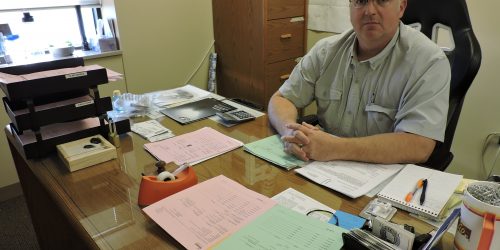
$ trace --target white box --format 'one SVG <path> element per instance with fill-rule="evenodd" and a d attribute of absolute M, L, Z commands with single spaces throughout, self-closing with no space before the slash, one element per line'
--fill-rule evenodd
<path fill-rule="evenodd" d="M 66 143 L 58 145 L 57 146 L 58 155 L 71 172 L 91 166 L 117 158 L 116 148 L 101 135 L 93 136 Z"/>
<path fill-rule="evenodd" d="M 117 49 L 117 42 L 115 38 L 113 37 L 109 38 L 100 38 L 98 41 L 99 47 L 101 52 L 105 52 L 118 50 Z"/>

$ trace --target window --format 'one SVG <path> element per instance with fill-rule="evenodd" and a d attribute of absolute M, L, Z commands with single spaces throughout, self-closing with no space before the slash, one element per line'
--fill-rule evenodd
<path fill-rule="evenodd" d="M 53 8 L 78 6 L 91 6 L 95 7 L 100 6 L 102 0 L 0 0 L 0 10 L 8 11 L 23 10 L 31 10 L 41 8 Z"/>
<path fill-rule="evenodd" d="M 24 43 L 28 43 L 32 46 L 35 46 L 42 51 L 46 51 L 49 46 L 70 43 L 76 47 L 81 47 L 83 43 L 82 33 L 85 34 L 85 41 L 88 42 L 88 38 L 96 37 L 95 36 L 93 7 L 99 7 L 100 0 L 18 0 L 14 1 L 10 0 L 0 0 L 0 24 L 8 24 L 12 34 L 16 34 L 20 36 L 20 41 L 24 39 Z M 83 4 L 80 9 L 81 11 L 81 20 L 83 24 L 83 30 L 80 30 L 79 23 L 79 18 L 75 4 Z M 23 22 L 23 13 L 29 13 L 33 18 L 33 22 Z"/>

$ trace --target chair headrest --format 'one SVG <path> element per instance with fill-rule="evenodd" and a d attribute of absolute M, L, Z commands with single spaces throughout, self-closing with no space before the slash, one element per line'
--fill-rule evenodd
<path fill-rule="evenodd" d="M 421 32 L 431 38 L 432 31 L 434 24 L 439 23 L 443 24 L 452 28 L 455 34 L 459 30 L 472 28 L 465 0 L 407 0 L 407 7 L 403 17 L 402 18 L 403 23 L 407 24 L 414 23 L 419 23 L 422 25 Z"/>
<path fill-rule="evenodd" d="M 479 69 L 481 60 L 481 52 L 479 44 L 473 32 L 468 11 L 467 5 L 465 0 L 407 0 L 407 7 L 401 20 L 406 24 L 420 23 L 420 31 L 430 38 L 432 38 L 433 29 L 436 24 L 441 24 L 450 28 L 454 44 L 454 50 L 445 52 L 450 62 L 452 77 L 451 81 L 450 98 L 462 99 L 476 75 Z"/>

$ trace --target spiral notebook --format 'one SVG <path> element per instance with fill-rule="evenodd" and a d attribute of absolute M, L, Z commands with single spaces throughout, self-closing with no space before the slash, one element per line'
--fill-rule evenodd
<path fill-rule="evenodd" d="M 394 206 L 406 211 L 420 215 L 437 221 L 441 212 L 459 184 L 463 177 L 459 175 L 439 171 L 432 169 L 426 168 L 411 164 L 407 164 L 383 190 L 378 193 L 378 197 L 390 203 Z M 425 202 L 420 206 L 419 198 L 423 188 L 418 189 L 415 193 L 413 198 L 410 202 L 406 202 L 405 198 L 408 193 L 414 191 L 417 183 L 421 179 L 427 179 L 427 186 Z"/>

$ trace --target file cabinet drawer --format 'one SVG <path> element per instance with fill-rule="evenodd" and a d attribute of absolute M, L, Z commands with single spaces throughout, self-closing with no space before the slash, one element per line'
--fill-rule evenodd
<path fill-rule="evenodd" d="M 215 46 L 217 54 L 217 85 L 218 93 L 227 97 L 237 97 L 254 102 L 262 106 L 267 107 L 269 99 L 283 82 L 296 64 L 295 59 L 304 55 L 306 48 L 307 0 L 212 0 Z"/>
<path fill-rule="evenodd" d="M 297 63 L 295 58 L 288 60 L 270 64 L 267 65 L 266 76 L 266 86 L 267 98 L 270 98 L 288 78 Z"/>
<path fill-rule="evenodd" d="M 287 18 L 285 19 L 281 19 L 269 21 L 267 23 L 267 40 L 266 53 L 267 63 L 282 61 L 290 58 L 294 58 L 302 56 L 304 52 L 304 39 L 305 21 L 292 21 L 296 19 Z"/>
<path fill-rule="evenodd" d="M 305 0 L 268 0 L 268 20 L 283 18 L 290 17 L 305 16 Z"/>

